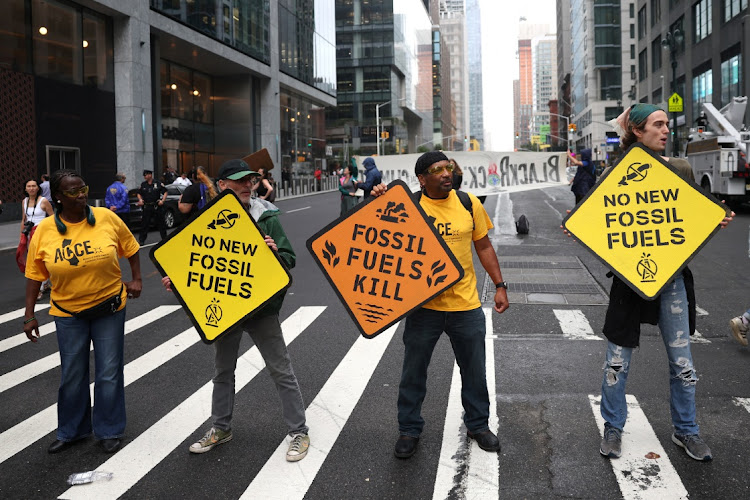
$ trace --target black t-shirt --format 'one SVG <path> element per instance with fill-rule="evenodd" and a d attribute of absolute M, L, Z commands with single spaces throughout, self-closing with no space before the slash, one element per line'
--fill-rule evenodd
<path fill-rule="evenodd" d="M 167 190 L 161 182 L 155 180 L 150 184 L 146 181 L 142 182 L 140 189 L 140 193 L 142 198 L 145 203 L 153 203 L 158 202 L 161 197 Z"/>
<path fill-rule="evenodd" d="M 189 214 L 190 215 L 194 214 L 199 210 L 198 205 L 201 200 L 201 183 L 195 183 L 185 188 L 183 192 L 180 202 L 193 205 Z"/>

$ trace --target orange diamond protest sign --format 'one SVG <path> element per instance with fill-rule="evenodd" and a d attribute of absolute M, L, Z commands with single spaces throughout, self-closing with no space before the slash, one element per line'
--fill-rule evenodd
<path fill-rule="evenodd" d="M 408 314 L 452 286 L 463 277 L 463 269 L 420 207 L 403 181 L 393 181 L 385 194 L 356 207 L 352 212 L 328 225 L 307 241 L 308 248 L 364 337 L 371 338 L 382 332 Z"/>
<path fill-rule="evenodd" d="M 602 177 L 594 188 L 563 222 L 565 229 L 591 251 L 620 278 L 642 297 L 648 300 L 656 297 L 676 276 L 719 228 L 720 223 L 728 212 L 724 206 L 694 183 L 684 180 L 673 167 L 660 156 L 638 143 L 629 148 L 618 163 Z"/>
<path fill-rule="evenodd" d="M 273 298 L 291 285 L 292 278 L 282 260 L 265 242 L 263 233 L 244 207 L 235 193 L 227 190 L 213 200 L 186 224 L 152 249 L 150 257 L 162 275 L 170 277 L 173 290 L 204 342 L 211 343 L 250 317 Z"/>

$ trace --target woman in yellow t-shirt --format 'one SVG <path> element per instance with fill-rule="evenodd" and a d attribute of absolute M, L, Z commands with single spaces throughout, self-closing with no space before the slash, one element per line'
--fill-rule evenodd
<path fill-rule="evenodd" d="M 123 361 L 125 311 L 126 299 L 140 297 L 142 285 L 137 241 L 118 216 L 106 208 L 93 208 L 87 205 L 88 186 L 74 170 L 59 170 L 53 174 L 50 183 L 52 197 L 54 201 L 54 216 L 41 221 L 30 244 L 25 274 L 27 278 L 24 330 L 30 340 L 35 343 L 39 337 L 39 325 L 33 314 L 36 298 L 42 282 L 49 278 L 52 283 L 50 315 L 55 319 L 61 362 L 61 380 L 58 395 L 58 421 L 57 438 L 48 448 L 48 453 L 57 453 L 93 433 L 106 452 L 112 453 L 119 448 L 126 421 L 124 392 Z M 95 368 L 94 406 L 92 411 L 89 393 L 89 355 L 91 342 L 94 348 Z M 132 281 L 123 283 L 118 259 L 121 255 L 129 259 Z"/>

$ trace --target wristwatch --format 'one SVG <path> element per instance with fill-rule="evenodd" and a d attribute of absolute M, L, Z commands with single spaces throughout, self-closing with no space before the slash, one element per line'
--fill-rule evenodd
<path fill-rule="evenodd" d="M 509 284 L 505 281 L 501 281 L 501 282 L 494 284 L 496 285 L 496 289 L 505 288 L 507 291 L 508 285 Z"/>

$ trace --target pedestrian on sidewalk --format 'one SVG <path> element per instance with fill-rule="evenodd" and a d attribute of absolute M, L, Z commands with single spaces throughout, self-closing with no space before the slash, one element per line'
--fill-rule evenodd
<path fill-rule="evenodd" d="M 284 299 L 283 293 L 266 305 L 237 329 L 218 338 L 213 344 L 215 351 L 215 375 L 213 379 L 212 408 L 212 426 L 201 439 L 188 448 L 191 453 L 206 453 L 217 445 L 228 442 L 233 436 L 231 424 L 235 397 L 235 370 L 243 330 L 249 334 L 264 360 L 277 389 L 281 402 L 283 418 L 287 426 L 290 442 L 285 459 L 290 462 L 299 461 L 306 456 L 310 443 L 306 421 L 305 406 L 284 339 L 279 320 L 279 312 Z M 288 268 L 294 268 L 296 256 L 278 218 L 279 210 L 268 201 L 252 196 L 252 179 L 261 177 L 259 172 L 251 170 L 247 163 L 239 158 L 223 163 L 218 174 L 218 184 L 221 191 L 229 190 L 234 192 L 265 235 L 265 242 L 273 251 L 277 252 Z M 171 290 L 171 280 L 165 276 L 161 281 L 167 290 Z"/>
<path fill-rule="evenodd" d="M 165 185 L 153 178 L 153 171 L 149 170 L 143 170 L 144 181 L 141 184 L 138 194 L 138 205 L 143 206 L 142 227 L 139 236 L 139 243 L 141 246 L 145 244 L 152 221 L 155 219 L 162 240 L 167 237 L 163 206 L 168 193 Z"/>
<path fill-rule="evenodd" d="M 687 267 L 653 300 L 644 300 L 619 278 L 614 275 L 603 332 L 608 341 L 602 384 L 601 411 L 605 424 L 599 452 L 609 458 L 621 457 L 621 437 L 627 418 L 626 385 L 631 366 L 631 358 L 634 348 L 639 347 L 640 323 L 658 324 L 669 362 L 670 378 L 670 404 L 673 428 L 672 441 L 684 449 L 691 458 L 701 461 L 710 461 L 713 453 L 700 436 L 697 422 L 695 397 L 698 378 L 692 359 L 689 336 L 695 329 L 695 301 L 692 272 Z M 659 107 L 649 104 L 638 103 L 630 107 L 616 119 L 614 125 L 620 136 L 623 151 L 637 142 L 658 154 L 665 150 L 669 132 L 667 114 Z M 692 169 L 685 159 L 664 157 L 686 181 L 693 181 Z M 723 228 L 732 220 L 729 216 L 721 224 Z"/>
<path fill-rule="evenodd" d="M 365 180 L 359 187 L 363 190 L 365 198 L 371 195 L 372 188 L 382 183 L 382 175 L 377 167 L 373 158 L 369 157 L 362 162 L 365 168 Z"/>
<path fill-rule="evenodd" d="M 21 273 L 25 272 L 29 244 L 40 222 L 53 213 L 53 209 L 51 204 L 43 195 L 40 187 L 36 180 L 27 180 L 25 187 L 26 198 L 22 202 L 23 213 L 20 230 L 19 243 L 16 250 L 16 261 Z M 37 300 L 41 299 L 44 292 L 49 289 L 49 281 L 45 280 L 42 284 L 37 296 Z"/>
<path fill-rule="evenodd" d="M 49 181 L 50 177 L 47 173 L 41 175 L 42 183 L 39 185 L 41 190 L 41 194 L 51 205 L 53 200 L 52 199 L 50 189 L 50 185 Z"/>
<path fill-rule="evenodd" d="M 35 299 L 43 280 L 51 278 L 52 283 L 50 315 L 55 319 L 61 366 L 61 375 L 57 406 L 58 425 L 56 438 L 47 449 L 50 454 L 58 453 L 93 433 L 106 453 L 113 453 L 119 449 L 126 422 L 124 387 L 124 330 L 127 298 L 139 298 L 142 287 L 139 258 L 139 247 L 134 237 L 122 220 L 106 207 L 91 207 L 86 203 L 89 188 L 79 174 L 71 170 L 59 170 L 52 173 L 51 191 L 55 204 L 55 216 L 42 220 L 30 245 L 26 274 L 27 279 L 25 317 L 23 329 L 29 340 L 36 343 L 39 337 L 39 325 L 34 315 Z M 90 347 L 93 343 L 95 364 L 94 403 L 92 412 L 89 385 L 89 369 Z M 131 270 L 132 281 L 123 283 L 119 257 L 127 257 Z"/>
<path fill-rule="evenodd" d="M 473 194 L 463 192 L 459 195 L 453 188 L 453 164 L 441 151 L 433 151 L 421 155 L 414 166 L 422 190 L 419 202 L 427 215 L 434 218 L 434 224 L 464 270 L 464 276 L 458 283 L 407 316 L 403 336 L 405 348 L 397 406 L 398 414 L 399 436 L 393 452 L 397 458 L 410 458 L 416 451 L 418 442 L 424 426 L 421 410 L 427 388 L 427 371 L 435 345 L 444 331 L 448 335 L 461 374 L 464 417 L 468 438 L 476 440 L 480 448 L 489 452 L 500 452 L 500 442 L 489 426 L 490 404 L 486 378 L 485 351 L 486 323 L 479 298 L 472 253 L 472 245 L 483 267 L 496 286 L 494 297 L 494 309 L 499 314 L 508 309 L 507 284 L 503 279 L 495 251 L 487 233 L 494 226 L 481 203 Z M 373 188 L 373 196 L 383 195 L 387 188 L 384 183 Z M 469 206 L 464 205 L 462 195 L 467 195 Z"/>
<path fill-rule="evenodd" d="M 351 171 L 349 166 L 345 166 L 340 182 L 339 190 L 341 194 L 341 199 L 340 216 L 343 216 L 356 206 L 358 200 L 356 196 L 357 186 L 357 181 L 352 176 Z"/>
<path fill-rule="evenodd" d="M 115 180 L 107 189 L 105 195 L 105 204 L 112 212 L 116 213 L 127 226 L 130 221 L 130 207 L 128 189 L 125 185 L 126 176 L 120 172 L 115 175 Z"/>
<path fill-rule="evenodd" d="M 571 190 L 574 194 L 576 204 L 580 203 L 586 195 L 596 183 L 596 169 L 591 159 L 591 149 L 587 148 L 580 151 L 580 161 L 568 151 L 568 156 L 571 163 L 577 166 L 576 174 L 571 181 Z"/>

